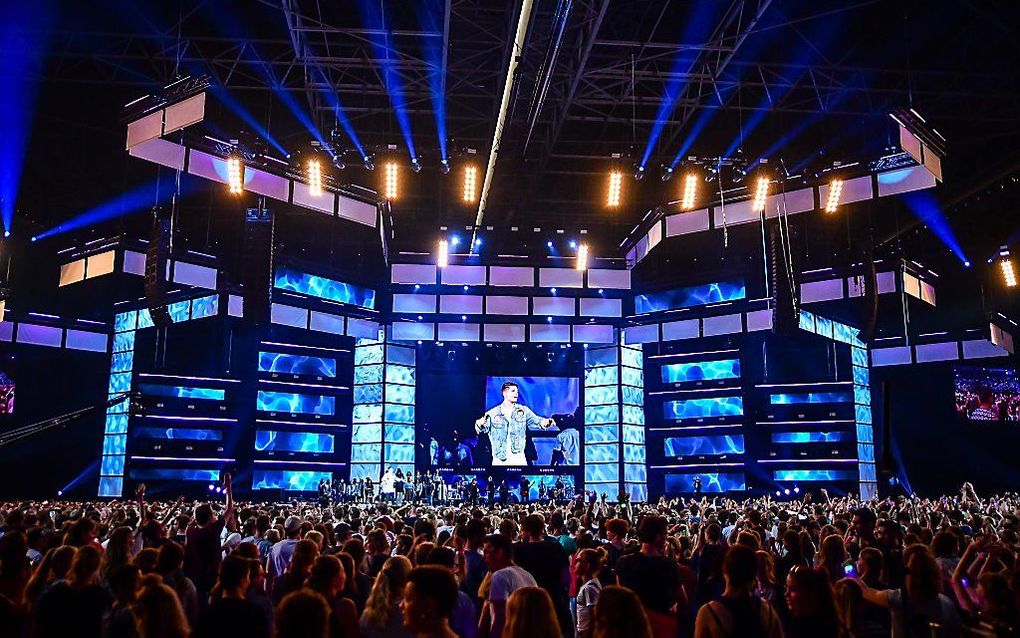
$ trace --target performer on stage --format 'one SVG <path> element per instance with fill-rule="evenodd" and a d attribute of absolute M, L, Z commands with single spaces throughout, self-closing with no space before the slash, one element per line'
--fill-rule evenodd
<path fill-rule="evenodd" d="M 515 382 L 504 382 L 501 388 L 503 402 L 489 410 L 475 422 L 476 432 L 488 434 L 492 451 L 492 464 L 496 466 L 524 466 L 528 464 L 525 452 L 527 440 L 527 429 L 532 426 L 546 429 L 555 425 L 554 419 L 537 416 L 531 409 L 518 403 L 519 388 Z"/>

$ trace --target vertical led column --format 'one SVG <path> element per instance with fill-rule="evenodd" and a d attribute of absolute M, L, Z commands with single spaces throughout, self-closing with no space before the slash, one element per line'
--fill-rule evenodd
<path fill-rule="evenodd" d="M 622 425 L 624 484 L 624 490 L 632 501 L 643 502 L 647 500 L 647 464 L 645 442 L 644 384 L 642 351 L 641 346 L 620 346 L 620 393 Z"/>
<path fill-rule="evenodd" d="M 98 497 L 121 497 L 123 490 L 123 479 L 125 463 L 129 401 L 125 400 L 107 408 L 102 449 Z M 115 315 L 114 324 L 114 334 L 108 390 L 108 398 L 112 399 L 130 391 L 133 367 L 134 347 L 138 311 L 130 311 Z"/>
<path fill-rule="evenodd" d="M 358 338 L 355 343 L 353 407 L 350 470 L 352 479 L 369 477 L 374 481 L 381 476 L 383 420 L 384 342 L 379 339 Z"/>
<path fill-rule="evenodd" d="M 383 390 L 384 404 L 383 465 L 398 470 L 402 470 L 405 474 L 414 472 L 415 436 L 414 432 L 415 414 L 415 348 L 386 342 L 384 358 L 384 385 Z"/>
<path fill-rule="evenodd" d="M 584 489 L 600 495 L 604 493 L 614 500 L 620 491 L 620 346 L 590 347 L 585 351 L 585 391 L 584 462 Z"/>

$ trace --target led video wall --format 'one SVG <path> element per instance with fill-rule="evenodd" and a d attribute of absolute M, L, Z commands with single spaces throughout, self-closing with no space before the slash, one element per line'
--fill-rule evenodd
<path fill-rule="evenodd" d="M 733 280 L 681 288 L 659 292 L 636 295 L 634 299 L 636 314 L 644 314 L 744 299 L 746 295 L 745 283 L 741 280 Z"/>
<path fill-rule="evenodd" d="M 274 287 L 280 289 L 331 301 L 348 304 L 367 309 L 375 309 L 375 291 L 370 289 L 331 279 L 326 277 L 300 272 L 290 268 L 280 267 L 275 271 Z"/>

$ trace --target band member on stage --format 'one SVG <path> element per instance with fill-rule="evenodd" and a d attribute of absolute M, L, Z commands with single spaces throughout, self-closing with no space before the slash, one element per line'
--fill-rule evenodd
<path fill-rule="evenodd" d="M 492 464 L 496 466 L 524 466 L 528 464 L 525 452 L 527 440 L 527 429 L 531 427 L 546 429 L 555 425 L 555 420 L 537 416 L 531 409 L 518 403 L 519 388 L 515 382 L 504 382 L 501 388 L 503 399 L 502 403 L 490 409 L 474 423 L 476 432 L 488 434 L 492 451 Z"/>
<path fill-rule="evenodd" d="M 531 482 L 526 476 L 521 476 L 519 487 L 520 491 L 520 499 L 522 503 L 528 502 L 530 496 L 530 492 Z"/>

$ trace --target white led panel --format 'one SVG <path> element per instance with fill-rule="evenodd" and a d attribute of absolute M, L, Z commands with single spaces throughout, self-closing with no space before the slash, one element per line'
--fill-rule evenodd
<path fill-rule="evenodd" d="M 392 326 L 391 334 L 393 339 L 398 340 L 415 341 L 419 340 L 426 341 L 433 341 L 435 337 L 435 324 L 429 323 L 395 322 Z"/>
<path fill-rule="evenodd" d="M 739 313 L 735 314 L 716 316 L 703 318 L 703 336 L 711 336 L 738 333 L 743 331 L 742 314 Z"/>
<path fill-rule="evenodd" d="M 487 296 L 485 302 L 485 313 L 491 315 L 510 315 L 517 316 L 529 314 L 529 299 L 526 297 L 502 296 L 494 295 L 492 296 Z"/>
<path fill-rule="evenodd" d="M 440 295 L 440 312 L 447 314 L 482 314 L 483 302 L 483 297 L 479 295 Z"/>
<path fill-rule="evenodd" d="M 523 343 L 525 340 L 525 328 L 523 324 L 484 324 L 484 340 L 491 342 L 504 342 Z"/>
<path fill-rule="evenodd" d="M 426 294 L 404 294 L 396 293 L 392 295 L 393 303 L 393 311 L 400 313 L 434 313 L 436 310 L 436 295 Z"/>
<path fill-rule="evenodd" d="M 486 281 L 486 266 L 451 265 L 444 268 L 440 269 L 440 283 L 448 285 L 485 285 Z"/>
<path fill-rule="evenodd" d="M 579 315 L 586 317 L 622 317 L 622 300 L 610 298 L 579 298 Z"/>
<path fill-rule="evenodd" d="M 533 312 L 535 315 L 556 316 L 574 316 L 575 312 L 575 303 L 574 298 L 568 297 L 533 297 Z"/>
<path fill-rule="evenodd" d="M 576 325 L 572 327 L 573 339 L 574 343 L 610 344 L 615 342 L 614 335 L 614 327 L 607 325 Z"/>
<path fill-rule="evenodd" d="M 570 325 L 562 324 L 533 324 L 529 326 L 530 336 L 530 341 L 538 343 L 569 343 L 571 335 Z"/>
<path fill-rule="evenodd" d="M 650 325 L 634 326 L 628 327 L 624 329 L 624 344 L 629 345 L 648 343 L 654 343 L 659 341 L 659 324 L 648 324 Z"/>
<path fill-rule="evenodd" d="M 183 170 L 188 149 L 181 145 L 157 137 L 133 146 L 128 153 L 132 156 L 177 170 Z"/>
<path fill-rule="evenodd" d="M 245 172 L 246 189 L 251 192 L 275 199 L 284 202 L 288 202 L 290 198 L 290 189 L 291 181 L 286 178 L 257 169 L 246 167 Z"/>
<path fill-rule="evenodd" d="M 428 264 L 393 264 L 391 268 L 391 282 L 395 284 L 417 284 L 434 285 L 437 281 L 437 266 Z"/>
<path fill-rule="evenodd" d="M 667 341 L 696 338 L 700 338 L 700 325 L 698 319 L 692 319 L 663 323 L 662 326 L 662 340 Z"/>
<path fill-rule="evenodd" d="M 574 288 L 579 288 L 583 287 L 583 272 L 572 268 L 539 268 L 539 286 L 547 288 L 553 287 Z"/>
<path fill-rule="evenodd" d="M 631 287 L 631 272 L 627 270 L 595 269 L 594 268 L 587 271 L 588 288 L 600 289 L 598 288 L 629 290 Z"/>
<path fill-rule="evenodd" d="M 534 287 L 535 283 L 535 273 L 533 268 L 529 267 L 499 266 L 493 266 L 489 268 L 489 284 L 493 286 L 520 287 Z"/>
<path fill-rule="evenodd" d="M 344 317 L 316 311 L 311 311 L 309 326 L 311 330 L 339 335 L 344 335 Z"/>
<path fill-rule="evenodd" d="M 314 210 L 331 215 L 334 213 L 336 205 L 336 197 L 334 193 L 324 191 L 319 195 L 313 195 L 309 185 L 295 180 L 293 183 L 293 204 Z"/>
<path fill-rule="evenodd" d="M 375 205 L 357 200 L 352 198 L 338 195 L 338 215 L 343 218 L 371 227 L 375 227 L 377 223 L 378 212 Z"/>
<path fill-rule="evenodd" d="M 438 341 L 479 341 L 480 327 L 478 324 L 461 323 L 438 323 Z"/>
<path fill-rule="evenodd" d="M 206 94 L 204 92 L 170 106 L 165 109 L 163 136 L 192 124 L 200 122 L 204 119 L 205 111 Z"/>
<path fill-rule="evenodd" d="M 89 279 L 112 273 L 114 269 L 115 250 L 110 250 L 105 252 L 89 256 L 87 259 L 86 274 L 86 278 Z"/>
<path fill-rule="evenodd" d="M 666 237 L 670 237 L 697 232 L 709 230 L 709 209 L 700 209 L 696 210 L 668 216 L 665 220 L 665 233 Z"/>
<path fill-rule="evenodd" d="M 173 282 L 214 290 L 217 288 L 217 270 L 214 268 L 177 261 L 173 267 Z"/>

